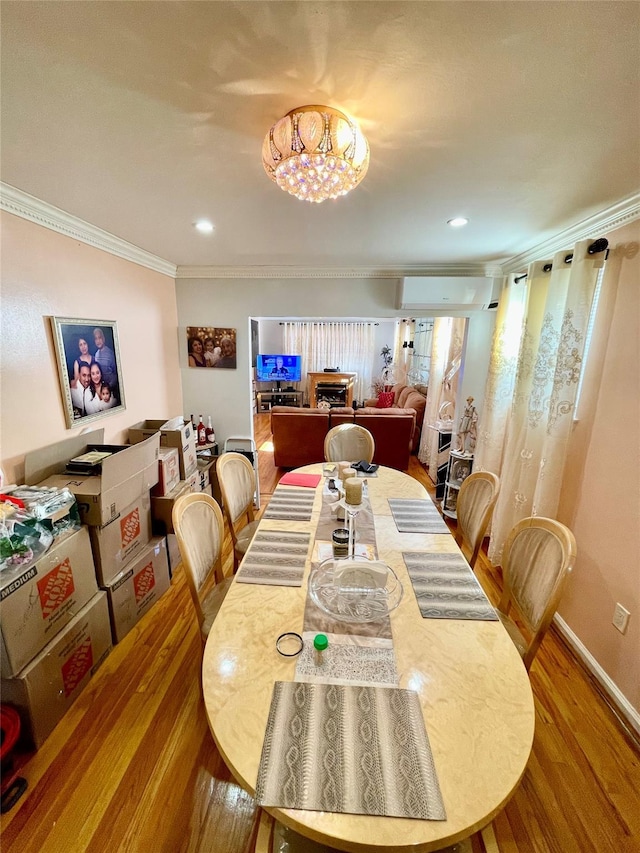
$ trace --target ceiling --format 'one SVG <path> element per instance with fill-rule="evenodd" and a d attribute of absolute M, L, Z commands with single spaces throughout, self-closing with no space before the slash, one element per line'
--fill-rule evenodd
<path fill-rule="evenodd" d="M 640 118 L 639 3 L 631 2 L 268 2 L 2 2 L 1 180 L 177 266 L 357 267 L 410 269 L 426 265 L 470 265 L 502 262 L 635 195 L 640 187 Z M 339 107 L 358 121 L 370 144 L 371 162 L 365 181 L 348 196 L 318 205 L 302 202 L 283 192 L 265 176 L 261 162 L 262 141 L 270 126 L 290 109 L 311 102 Z M 216 225 L 209 237 L 198 234 L 193 223 L 204 216 Z M 469 217 L 467 227 L 453 230 L 446 221 L 456 216 Z"/>

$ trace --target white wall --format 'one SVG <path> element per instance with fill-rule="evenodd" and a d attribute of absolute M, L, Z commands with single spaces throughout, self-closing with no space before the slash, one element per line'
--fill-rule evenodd
<path fill-rule="evenodd" d="M 259 318 L 259 352 L 262 354 L 273 354 L 284 353 L 283 346 L 283 329 L 278 319 L 264 318 Z"/>
<path fill-rule="evenodd" d="M 302 280 L 268 279 L 178 279 L 176 286 L 179 325 L 178 340 L 186 341 L 185 327 L 191 325 L 231 326 L 237 330 L 237 370 L 204 371 L 187 368 L 186 346 L 181 346 L 180 355 L 185 412 L 211 414 L 218 438 L 222 441 L 229 437 L 251 436 L 253 431 L 250 368 L 250 331 L 249 318 L 299 317 L 310 318 L 365 318 L 391 321 L 399 315 L 395 306 L 397 283 L 395 279 Z M 470 318 L 470 335 L 475 359 L 484 347 L 487 364 L 494 316 L 492 312 L 473 312 Z M 391 332 L 384 336 L 384 342 L 394 345 Z M 479 387 L 474 395 L 480 398 L 484 385 L 482 381 Z M 264 351 L 262 338 L 259 346 Z M 385 330 L 381 324 L 380 335 Z"/>
<path fill-rule="evenodd" d="M 640 288 L 640 220 L 606 235 L 611 243 L 578 412 L 579 419 L 572 434 L 564 476 L 558 518 L 573 530 L 579 548 L 576 564 L 558 612 L 635 711 L 637 728 L 640 733 Z M 632 613 L 627 631 L 623 636 L 611 623 L 617 601 Z"/>
<path fill-rule="evenodd" d="M 2 243 L 2 405 L 0 425 L 2 466 L 8 482 L 23 482 L 25 453 L 79 433 L 83 426 L 67 429 L 49 318 L 55 316 L 117 321 L 126 410 L 105 416 L 87 426 L 104 429 L 106 442 L 126 443 L 130 425 L 147 418 L 168 418 L 182 413 L 182 392 L 178 365 L 177 319 L 174 280 L 133 263 L 4 211 L 0 216 Z"/>
<path fill-rule="evenodd" d="M 479 417 L 482 411 L 487 373 L 489 365 L 490 345 L 495 324 L 496 311 L 482 311 L 474 314 L 472 318 L 467 325 L 467 334 L 466 349 L 461 381 L 458 386 L 458 395 L 455 420 L 456 426 L 461 416 L 467 397 L 472 396 Z"/>

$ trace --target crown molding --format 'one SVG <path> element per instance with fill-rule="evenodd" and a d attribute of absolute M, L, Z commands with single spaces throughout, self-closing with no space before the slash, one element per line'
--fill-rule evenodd
<path fill-rule="evenodd" d="M 28 220 L 52 230 L 164 275 L 175 278 L 177 266 L 137 247 L 132 244 L 32 196 L 21 190 L 0 181 L 0 209 Z"/>
<path fill-rule="evenodd" d="M 563 231 L 546 241 L 540 243 L 502 263 L 502 269 L 505 274 L 525 272 L 528 264 L 546 257 L 550 258 L 555 252 L 569 248 L 581 239 L 604 237 L 608 233 L 630 222 L 640 218 L 640 192 L 639 192 L 586 219 Z"/>
<path fill-rule="evenodd" d="M 400 267 L 367 266 L 339 267 L 235 266 L 177 266 L 176 279 L 271 279 L 398 279 L 411 276 L 482 276 L 491 277 L 503 275 L 502 268 L 497 265 L 476 264 L 452 265 L 408 265 Z"/>
<path fill-rule="evenodd" d="M 500 277 L 506 274 L 525 271 L 529 263 L 571 246 L 579 240 L 590 237 L 597 238 L 630 222 L 640 218 L 640 192 L 627 198 L 509 259 L 490 264 L 408 265 L 399 267 L 369 266 L 337 267 L 239 266 L 177 266 L 58 208 L 5 183 L 0 181 L 0 209 L 172 278 L 177 279 L 321 279 L 325 280 L 348 279 L 398 279 L 411 276 L 477 276 Z"/>

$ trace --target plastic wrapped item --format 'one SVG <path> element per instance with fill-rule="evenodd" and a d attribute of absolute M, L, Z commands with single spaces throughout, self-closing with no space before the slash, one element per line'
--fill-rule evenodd
<path fill-rule="evenodd" d="M 79 529 L 81 525 L 76 499 L 70 490 L 33 486 L 9 486 L 0 495 L 0 570 L 6 567 L 26 566 L 38 560 L 58 537 L 65 533 Z"/>
<path fill-rule="evenodd" d="M 0 570 L 10 567 L 25 566 L 34 562 L 42 556 L 50 546 L 54 538 L 51 532 L 41 525 L 37 519 L 30 517 L 25 517 L 23 512 L 17 511 L 11 516 L 5 517 L 0 521 Z"/>

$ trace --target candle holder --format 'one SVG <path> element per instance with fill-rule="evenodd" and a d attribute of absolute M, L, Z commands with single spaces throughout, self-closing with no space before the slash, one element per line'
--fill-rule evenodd
<path fill-rule="evenodd" d="M 348 556 L 352 559 L 355 555 L 356 523 L 356 520 L 362 505 L 353 505 L 345 502 L 345 508 L 347 516 L 347 528 L 349 532 L 348 545 Z"/>

